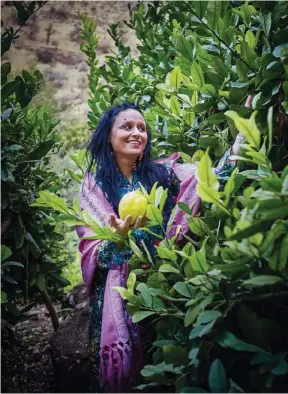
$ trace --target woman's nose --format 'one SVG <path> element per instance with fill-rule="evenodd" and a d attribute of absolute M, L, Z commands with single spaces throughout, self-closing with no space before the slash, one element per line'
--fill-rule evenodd
<path fill-rule="evenodd" d="M 139 130 L 135 125 L 132 130 L 132 135 L 141 135 L 140 131 Z"/>

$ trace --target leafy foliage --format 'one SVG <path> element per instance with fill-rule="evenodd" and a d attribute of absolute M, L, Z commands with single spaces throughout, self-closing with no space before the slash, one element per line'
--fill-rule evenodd
<path fill-rule="evenodd" d="M 82 16 L 83 27 L 81 31 L 82 49 L 87 56 L 87 63 L 90 67 L 89 82 L 91 93 L 89 119 L 88 125 L 94 130 L 100 115 L 114 102 L 120 102 L 126 99 L 139 104 L 145 111 L 145 117 L 154 132 L 153 146 L 155 157 L 168 154 L 176 150 L 190 155 L 201 149 L 209 147 L 213 158 L 221 156 L 226 150 L 232 137 L 235 138 L 237 132 L 232 119 L 224 115 L 227 110 L 233 111 L 245 119 L 250 117 L 252 110 L 258 110 L 256 121 L 262 134 L 267 129 L 266 116 L 268 108 L 274 106 L 273 127 L 278 131 L 274 134 L 271 154 L 274 169 L 280 169 L 287 164 L 287 147 L 284 143 L 287 108 L 287 81 L 286 25 L 287 7 L 286 2 L 274 2 L 273 6 L 262 7 L 261 2 L 252 4 L 246 3 L 237 6 L 226 1 L 218 2 L 186 2 L 139 3 L 137 10 L 130 10 L 130 21 L 125 24 L 134 30 L 140 42 L 138 46 L 140 55 L 138 59 L 132 57 L 129 47 L 123 45 L 117 31 L 117 26 L 113 25 L 109 31 L 118 49 L 118 55 L 106 56 L 106 63 L 99 68 L 95 54 L 98 39 L 95 35 L 97 24 L 89 19 L 86 15 Z M 243 106 L 249 94 L 253 94 L 252 109 Z"/>
<path fill-rule="evenodd" d="M 55 232 L 50 225 L 46 210 L 30 208 L 30 204 L 35 200 L 41 190 L 48 190 L 56 192 L 62 187 L 58 176 L 51 170 L 49 153 L 57 151 L 60 145 L 55 129 L 58 121 L 54 120 L 46 107 L 35 109 L 31 103 L 32 99 L 36 96 L 44 78 L 39 71 L 29 72 L 25 70 L 14 78 L 10 78 L 11 64 L 7 62 L 1 65 L 1 106 L 2 128 L 1 174 L 2 204 L 1 208 L 2 218 L 2 240 L 1 255 L 2 289 L 1 296 L 2 318 L 14 323 L 20 319 L 25 318 L 25 312 L 42 299 L 52 309 L 50 297 L 59 297 L 63 292 L 63 287 L 70 283 L 61 276 L 61 272 L 66 263 L 59 255 L 59 242 L 63 237 Z M 33 13 L 43 6 L 45 2 L 14 2 L 17 13 L 17 20 L 21 25 L 17 32 Z M 1 37 L 2 47 L 2 52 L 9 49 L 12 41 L 18 38 L 12 28 L 6 28 Z M 57 318 L 55 314 L 53 323 L 56 329 L 57 323 Z"/>
<path fill-rule="evenodd" d="M 153 365 L 146 365 L 141 372 L 145 382 L 139 388 L 180 392 L 252 392 L 283 391 L 287 377 L 287 320 L 283 313 L 287 308 L 288 285 L 287 190 L 287 110 L 287 4 L 283 2 L 262 3 L 196 2 L 169 2 L 139 3 L 136 10 L 130 10 L 130 21 L 125 23 L 135 31 L 139 42 L 140 59 L 132 58 L 129 48 L 122 44 L 115 24 L 108 30 L 117 45 L 118 53 L 107 57 L 105 65 L 98 67 L 95 52 L 98 42 L 95 32 L 97 24 L 82 14 L 81 48 L 86 55 L 89 68 L 90 108 L 88 126 L 94 129 L 101 114 L 113 103 L 127 99 L 139 104 L 153 131 L 154 155 L 161 156 L 178 150 L 183 160 L 197 165 L 197 191 L 202 200 L 202 209 L 198 217 L 192 217 L 190 208 L 183 203 L 179 207 L 186 213 L 191 232 L 178 243 L 177 234 L 170 240 L 160 236 L 156 259 L 152 258 L 147 249 L 138 246 L 130 233 L 124 241 L 107 227 L 103 228 L 75 203 L 71 206 L 49 191 L 42 191 L 33 206 L 53 208 L 62 214 L 50 216 L 51 223 L 61 220 L 71 225 L 87 223 L 96 234 L 88 239 L 107 239 L 128 244 L 133 251 L 127 288 L 115 288 L 123 298 L 134 323 L 147 319 L 156 333 L 153 345 Z M 239 131 L 246 139 L 239 156 L 234 158 L 239 164 L 224 185 L 220 185 L 212 170 L 212 163 L 219 158 Z M 154 225 L 162 225 L 162 210 L 167 196 L 165 191 L 155 185 L 149 195 L 143 191 L 149 203 L 147 211 L 148 221 L 143 231 L 151 232 Z M 84 167 L 84 154 L 81 150 L 73 159 L 80 169 L 73 179 L 80 182 Z M 250 94 L 253 98 L 251 108 L 243 105 Z"/>
<path fill-rule="evenodd" d="M 141 373 L 146 382 L 139 389 L 164 385 L 168 391 L 183 392 L 231 392 L 280 390 L 284 388 L 287 371 L 287 322 L 283 317 L 282 309 L 287 308 L 287 162 L 287 52 L 287 4 L 283 2 L 184 2 L 169 2 L 139 3 L 136 9 L 130 11 L 130 20 L 125 24 L 134 30 L 139 40 L 139 59 L 133 58 L 129 48 L 122 44 L 115 25 L 111 26 L 109 33 L 114 39 L 119 53 L 107 57 L 104 66 L 98 67 L 95 52 L 98 40 L 95 36 L 96 24 L 83 14 L 82 46 L 90 68 L 89 78 L 91 94 L 88 126 L 94 129 L 100 116 L 111 104 L 127 99 L 140 105 L 153 132 L 153 147 L 156 158 L 178 150 L 184 162 L 197 163 L 198 192 L 202 199 L 202 212 L 194 219 L 188 206 L 180 205 L 189 219 L 189 226 L 193 235 L 185 236 L 185 242 L 177 243 L 175 237 L 170 240 L 164 238 L 157 247 L 156 262 L 130 238 L 129 243 L 134 253 L 130 263 L 131 271 L 126 289 L 116 289 L 126 301 L 128 310 L 136 323 L 147 318 L 157 333 L 153 347 L 153 365 L 146 365 Z M 212 171 L 212 162 L 223 154 L 239 131 L 247 139 L 237 160 L 239 164 L 223 188 Z M 147 232 L 150 225 L 157 223 L 161 225 L 162 215 L 152 199 L 149 206 Z M 253 97 L 251 108 L 244 105 L 249 94 Z M 202 151 L 209 147 L 209 154 Z"/>

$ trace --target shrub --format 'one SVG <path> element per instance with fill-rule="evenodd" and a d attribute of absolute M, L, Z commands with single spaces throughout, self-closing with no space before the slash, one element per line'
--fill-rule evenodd
<path fill-rule="evenodd" d="M 184 162 L 197 163 L 198 193 L 202 200 L 202 210 L 196 218 L 191 216 L 191 207 L 180 205 L 186 214 L 193 237 L 185 236 L 186 244 L 179 245 L 165 237 L 157 247 L 157 258 L 154 264 L 146 250 L 140 249 L 130 236 L 128 242 L 134 253 L 129 263 L 131 272 L 126 287 L 117 289 L 126 301 L 128 311 L 136 322 L 148 319 L 151 328 L 156 329 L 157 337 L 153 345 L 153 365 L 146 365 L 141 372 L 145 381 L 140 389 L 182 392 L 252 392 L 284 391 L 287 384 L 287 320 L 284 315 L 287 308 L 288 273 L 287 266 L 287 202 L 287 118 L 287 4 L 283 2 L 244 2 L 169 2 L 139 3 L 136 10 L 130 10 L 130 21 L 125 23 L 135 31 L 139 40 L 140 58 L 135 60 L 130 53 L 130 48 L 122 45 L 115 25 L 110 28 L 110 35 L 114 38 L 119 53 L 106 58 L 106 63 L 98 68 L 96 52 L 98 41 L 95 32 L 97 25 L 82 14 L 81 48 L 86 55 L 90 71 L 88 77 L 91 94 L 88 126 L 92 129 L 98 124 L 99 117 L 111 104 L 127 99 L 140 104 L 153 130 L 155 155 L 162 156 L 178 150 Z M 239 131 L 244 135 L 247 142 L 243 144 L 238 167 L 231 175 L 222 190 L 212 170 L 212 163 L 219 158 Z M 71 225 L 88 224 L 95 232 L 95 237 L 117 241 L 117 237 L 107 228 L 100 228 L 75 202 L 72 207 L 61 207 L 60 211 Z M 162 218 L 159 202 L 161 190 L 153 191 L 149 197 L 148 226 L 161 224 Z M 43 192 L 36 204 L 55 208 L 57 201 L 53 195 Z M 252 108 L 246 108 L 244 104 L 249 94 L 253 96 Z M 80 168 L 83 164 L 84 152 L 80 152 L 77 159 Z M 81 181 L 81 173 L 73 175 L 76 180 Z M 144 271 L 140 267 L 143 263 L 150 268 Z"/>
<path fill-rule="evenodd" d="M 59 150 L 60 143 L 54 128 L 59 123 L 51 115 L 47 107 L 43 106 L 36 108 L 31 105 L 31 100 L 38 94 L 43 78 L 39 71 L 29 72 L 23 69 L 22 74 L 12 79 L 9 75 L 11 70 L 10 61 L 1 65 L 1 79 L 2 153 L 1 162 L 2 168 L 1 177 L 2 199 L 2 226 L 1 267 L 2 273 L 1 296 L 2 318 L 14 323 L 21 319 L 25 319 L 25 312 L 39 301 L 45 302 L 51 315 L 55 330 L 58 325 L 58 320 L 51 301 L 50 296 L 55 300 L 63 294 L 63 287 L 69 285 L 68 281 L 61 276 L 62 269 L 66 264 L 59 256 L 59 242 L 63 237 L 55 232 L 50 224 L 47 210 L 30 208 L 30 204 L 36 199 L 40 190 L 48 190 L 56 192 L 62 187 L 59 177 L 50 169 L 50 153 Z M 32 14 L 45 4 L 45 2 L 13 2 L 17 12 L 17 19 L 21 27 Z M 12 28 L 6 27 L 1 37 L 2 49 L 2 55 L 9 49 L 12 42 L 19 37 L 18 30 L 14 32 Z"/>

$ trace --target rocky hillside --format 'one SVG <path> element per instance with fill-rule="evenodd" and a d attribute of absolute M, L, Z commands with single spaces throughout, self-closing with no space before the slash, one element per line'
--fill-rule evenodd
<path fill-rule="evenodd" d="M 97 33 L 100 38 L 99 47 L 97 53 L 101 65 L 105 60 L 105 55 L 109 55 L 115 48 L 114 44 L 106 29 L 113 23 L 117 23 L 129 19 L 128 3 L 134 6 L 136 2 L 118 1 L 53 1 L 49 2 L 33 16 L 21 30 L 21 37 L 17 40 L 9 52 L 4 55 L 3 61 L 11 60 L 13 73 L 21 73 L 22 69 L 38 69 L 45 75 L 48 82 L 46 86 L 47 92 L 55 103 L 62 119 L 72 119 L 81 121 L 85 120 L 88 108 L 87 103 L 88 96 L 87 83 L 87 67 L 84 56 L 80 50 L 80 43 L 79 28 L 81 24 L 80 13 L 86 13 L 98 23 Z M 11 2 L 1 2 L 2 19 L 5 26 L 13 26 L 17 29 L 17 22 L 15 16 L 15 10 Z M 119 26 L 123 42 L 131 47 L 133 55 L 137 55 L 136 41 L 134 33 L 122 23 Z"/>

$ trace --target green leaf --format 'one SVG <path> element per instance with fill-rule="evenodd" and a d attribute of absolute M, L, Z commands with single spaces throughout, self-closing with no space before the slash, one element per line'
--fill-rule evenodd
<path fill-rule="evenodd" d="M 141 251 L 131 238 L 129 238 L 129 243 L 130 247 L 133 252 L 140 260 L 144 260 L 144 257 L 142 252 Z"/>
<path fill-rule="evenodd" d="M 261 14 L 260 12 L 260 22 L 264 32 L 267 37 L 269 36 L 271 28 L 272 22 L 271 12 L 267 12 L 267 13 L 262 12 Z"/>
<path fill-rule="evenodd" d="M 164 190 L 161 196 L 160 201 L 159 207 L 160 211 L 161 212 L 162 212 L 166 201 L 168 196 L 168 189 L 164 189 Z"/>
<path fill-rule="evenodd" d="M 172 113 L 173 114 L 177 116 L 178 117 L 182 116 L 181 115 L 181 108 L 178 100 L 176 96 L 171 96 L 170 101 L 170 105 Z"/>
<path fill-rule="evenodd" d="M 164 192 L 164 190 L 162 186 L 161 186 L 157 188 L 155 194 L 154 204 L 156 207 L 160 207 L 159 206 L 163 192 Z"/>
<path fill-rule="evenodd" d="M 11 71 L 11 64 L 10 62 L 6 62 L 1 65 L 1 84 L 4 85 L 6 83 L 7 79 L 8 76 Z"/>
<path fill-rule="evenodd" d="M 177 50 L 187 59 L 190 61 L 192 61 L 194 60 L 193 53 L 193 46 L 191 42 L 186 39 L 182 34 L 179 38 L 177 38 L 175 45 Z"/>
<path fill-rule="evenodd" d="M 167 248 L 158 246 L 157 248 L 156 246 L 157 253 L 160 258 L 171 260 L 171 261 L 176 262 L 177 258 L 177 256 L 175 252 L 168 249 Z"/>
<path fill-rule="evenodd" d="M 1 263 L 1 267 L 10 266 L 17 266 L 24 267 L 24 265 L 22 263 L 13 261 L 5 261 L 2 265 Z"/>
<path fill-rule="evenodd" d="M 275 283 L 282 282 L 283 280 L 283 278 L 277 276 L 269 275 L 260 275 L 252 278 L 243 282 L 243 285 L 265 286 L 266 285 L 274 285 Z"/>
<path fill-rule="evenodd" d="M 189 287 L 183 282 L 178 282 L 174 285 L 174 289 L 180 294 L 185 297 L 190 298 L 191 296 L 191 292 L 189 291 Z"/>
<path fill-rule="evenodd" d="M 132 293 L 125 288 L 121 287 L 112 287 L 112 289 L 118 292 L 124 300 L 128 299 L 128 297 L 133 296 L 133 293 Z"/>
<path fill-rule="evenodd" d="M 222 2 L 213 1 L 208 3 L 208 12 L 206 16 L 207 22 L 208 20 L 209 27 L 215 31 L 219 30 L 218 29 L 218 22 L 220 17 L 221 19 L 222 11 L 223 11 L 222 6 L 223 6 Z"/>
<path fill-rule="evenodd" d="M 176 89 L 174 90 L 178 90 L 180 86 L 182 78 L 181 70 L 179 66 L 176 66 L 172 71 L 170 75 L 170 81 L 171 85 Z"/>
<path fill-rule="evenodd" d="M 268 140 L 267 155 L 270 151 L 272 146 L 273 128 L 273 106 L 270 106 L 267 115 L 268 133 Z"/>
<path fill-rule="evenodd" d="M 171 265 L 169 264 L 162 264 L 159 269 L 159 272 L 166 273 L 180 273 L 180 271 Z"/>
<path fill-rule="evenodd" d="M 253 70 L 257 70 L 256 62 L 255 61 L 257 58 L 257 56 L 255 52 L 249 45 L 246 41 L 242 41 L 240 44 L 240 50 L 241 58 L 247 63 L 248 63 Z"/>
<path fill-rule="evenodd" d="M 216 174 L 213 172 L 212 167 L 212 163 L 207 151 L 206 150 L 205 154 L 200 161 L 197 166 L 196 172 L 196 176 L 199 183 L 205 184 L 206 188 L 210 188 L 216 191 L 219 189 L 219 183 Z"/>
<path fill-rule="evenodd" d="M 220 359 L 215 359 L 217 360 L 214 360 L 210 368 L 209 372 L 208 381 L 209 387 L 212 393 L 226 393 L 228 388 L 228 384 L 225 370 L 223 365 Z"/>
<path fill-rule="evenodd" d="M 140 241 L 146 254 L 146 256 L 149 262 L 152 266 L 154 265 L 153 260 L 149 251 L 144 241 L 145 240 L 142 240 Z"/>
<path fill-rule="evenodd" d="M 1 304 L 4 303 L 6 303 L 8 300 L 7 294 L 3 291 L 1 291 Z"/>
<path fill-rule="evenodd" d="M 194 62 L 191 66 L 191 73 L 192 79 L 194 84 L 200 88 L 205 84 L 204 74 L 200 65 Z"/>
<path fill-rule="evenodd" d="M 225 121 L 226 121 L 225 115 L 222 113 L 218 113 L 213 115 L 212 115 L 207 118 L 207 120 L 206 120 L 208 124 L 219 124 Z"/>
<path fill-rule="evenodd" d="M 17 284 L 18 282 L 16 281 L 8 275 L 4 274 L 2 274 L 1 277 L 2 280 L 4 280 L 9 283 L 13 284 Z"/>
<path fill-rule="evenodd" d="M 214 96 L 216 96 L 217 92 L 215 87 L 213 85 L 209 84 L 204 84 L 200 90 L 200 92 L 213 97 Z"/>
<path fill-rule="evenodd" d="M 252 31 L 250 30 L 248 30 L 245 35 L 245 40 L 248 44 L 250 48 L 255 49 L 255 48 L 257 44 L 257 40 Z"/>
<path fill-rule="evenodd" d="M 149 204 L 147 208 L 147 215 L 148 219 L 149 219 L 153 222 L 157 224 L 162 225 L 163 221 L 163 217 L 160 209 L 156 207 L 153 205 Z M 161 203 L 160 204 L 161 206 Z"/>
<path fill-rule="evenodd" d="M 141 292 L 141 295 L 144 301 L 145 306 L 146 306 L 150 308 L 152 307 L 152 295 L 150 293 L 148 288 L 146 284 L 142 283 L 141 283 L 137 286 L 136 290 Z"/>
<path fill-rule="evenodd" d="M 193 217 L 188 220 L 189 227 L 192 232 L 193 233 L 197 235 L 202 236 L 208 233 L 209 231 L 209 229 L 207 225 L 203 220 L 196 217 Z"/>
<path fill-rule="evenodd" d="M 183 211 L 189 215 L 191 215 L 191 210 L 188 205 L 182 202 L 178 202 L 180 203 L 177 203 L 178 207 Z"/>
<path fill-rule="evenodd" d="M 157 207 L 157 204 L 155 204 L 156 191 L 157 189 L 158 181 L 153 184 L 149 197 L 149 201 L 151 205 L 152 203 L 154 206 L 154 203 Z"/>
<path fill-rule="evenodd" d="M 210 270 L 210 266 L 209 266 L 203 253 L 199 251 L 197 251 L 190 257 L 189 258 L 193 271 L 199 272 L 203 274 L 204 274 Z"/>
<path fill-rule="evenodd" d="M 278 267 L 279 271 L 284 271 L 286 268 L 288 264 L 288 235 L 285 235 L 283 238 L 281 247 L 279 255 Z"/>
<path fill-rule="evenodd" d="M 192 163 L 192 158 L 187 154 L 183 152 L 179 152 L 179 154 L 184 161 L 188 163 Z"/>
<path fill-rule="evenodd" d="M 189 362 L 188 353 L 186 349 L 182 347 L 173 345 L 167 345 L 163 347 L 163 357 L 166 364 L 174 364 L 187 365 Z"/>
<path fill-rule="evenodd" d="M 197 317 L 205 308 L 207 306 L 213 301 L 213 295 L 211 294 L 202 300 L 197 306 L 193 308 L 188 310 L 185 317 L 184 322 L 184 326 L 186 327 L 193 323 L 194 321 Z"/>
<path fill-rule="evenodd" d="M 158 340 L 154 342 L 153 345 L 153 346 L 162 347 L 168 345 L 175 345 L 176 343 L 176 341 L 174 340 Z"/>
<path fill-rule="evenodd" d="M 241 117 L 234 111 L 227 111 L 226 110 L 225 115 L 233 120 L 237 129 L 246 139 L 251 145 L 259 149 L 260 147 L 260 132 L 255 122 L 256 112 L 255 112 L 251 115 L 250 119 L 245 119 Z"/>
<path fill-rule="evenodd" d="M 42 159 L 42 157 L 46 156 L 49 151 L 51 150 L 55 143 L 55 141 L 53 140 L 48 140 L 39 144 L 39 145 L 36 149 L 29 153 L 29 154 L 27 157 L 27 161 L 34 160 L 38 160 Z"/>
<path fill-rule="evenodd" d="M 165 305 L 159 297 L 155 297 L 155 295 L 153 298 L 152 307 L 154 310 L 163 312 L 166 311 L 166 307 Z"/>
<path fill-rule="evenodd" d="M 66 203 L 64 200 L 55 194 L 51 193 L 48 191 L 40 191 L 39 193 L 39 197 L 36 199 L 34 203 L 30 204 L 30 206 L 33 206 L 48 207 L 60 212 L 68 214 L 70 213 Z"/>
<path fill-rule="evenodd" d="M 222 313 L 220 311 L 214 310 L 208 310 L 203 312 L 202 312 L 199 316 L 197 320 L 197 325 L 200 324 L 205 324 L 217 319 L 218 317 L 222 316 Z"/>
<path fill-rule="evenodd" d="M 238 77 L 240 81 L 248 81 L 248 74 L 249 70 L 245 64 L 244 64 L 242 60 L 238 59 L 237 61 L 236 59 L 236 70 Z"/>
<path fill-rule="evenodd" d="M 160 83 L 156 85 L 156 88 L 160 90 L 165 92 L 166 93 L 170 93 L 174 91 L 173 87 L 172 87 L 169 85 L 162 83 Z"/>
<path fill-rule="evenodd" d="M 230 198 L 232 193 L 233 193 L 235 186 L 235 179 L 238 174 L 239 171 L 238 168 L 235 168 L 228 180 L 224 188 L 225 197 L 225 201 L 227 205 L 228 203 Z"/>
<path fill-rule="evenodd" d="M 133 295 L 134 291 L 134 287 L 136 282 L 136 274 L 132 272 L 131 271 L 127 280 L 127 287 L 128 291 L 132 293 Z"/>
<path fill-rule="evenodd" d="M 196 1 L 193 3 L 193 7 L 195 8 L 196 15 L 201 19 L 203 18 L 206 12 L 208 4 L 208 1 Z"/>
<path fill-rule="evenodd" d="M 252 225 L 245 228 L 244 229 L 232 234 L 233 235 L 229 236 L 229 240 L 235 240 L 239 241 L 245 238 L 247 238 L 256 234 L 260 232 L 268 230 L 271 226 L 273 222 L 270 220 L 262 220 L 260 221 L 255 222 Z"/>
<path fill-rule="evenodd" d="M 279 45 L 274 49 L 273 54 L 274 56 L 278 58 L 286 57 L 288 53 L 288 43 L 286 43 L 284 44 Z"/>
<path fill-rule="evenodd" d="M 242 340 L 238 339 L 235 335 L 230 332 L 227 331 L 221 332 L 217 338 L 217 343 L 225 348 L 231 348 L 237 351 L 258 352 L 264 352 L 264 350 L 257 346 L 251 345 Z"/>
<path fill-rule="evenodd" d="M 12 255 L 12 251 L 7 246 L 3 245 L 1 245 L 1 263 Z"/>
<path fill-rule="evenodd" d="M 137 322 L 141 321 L 149 316 L 156 314 L 154 313 L 156 312 L 148 311 L 137 311 L 132 317 L 132 321 L 135 323 L 139 323 Z"/>

